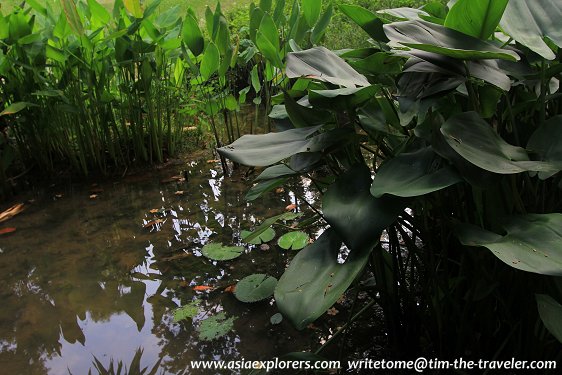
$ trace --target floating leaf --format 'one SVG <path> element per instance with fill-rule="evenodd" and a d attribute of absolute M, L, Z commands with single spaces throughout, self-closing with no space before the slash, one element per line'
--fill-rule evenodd
<path fill-rule="evenodd" d="M 239 301 L 248 303 L 255 302 L 265 299 L 273 295 L 274 290 L 277 283 L 277 279 L 271 276 L 264 274 L 253 274 L 244 278 L 237 283 L 234 295 Z"/>
<path fill-rule="evenodd" d="M 227 286 L 224 290 L 224 292 L 229 293 L 234 293 L 236 289 L 236 284 L 234 284 Z"/>
<path fill-rule="evenodd" d="M 283 317 L 281 313 L 277 313 L 270 317 L 270 322 L 273 326 L 274 325 L 280 324 L 283 319 Z"/>
<path fill-rule="evenodd" d="M 198 329 L 199 334 L 199 338 L 202 340 L 209 341 L 221 337 L 225 335 L 232 330 L 235 317 L 227 317 L 225 312 L 221 312 L 202 321 Z"/>
<path fill-rule="evenodd" d="M 160 224 L 164 223 L 164 220 L 160 219 L 157 219 L 149 221 L 142 226 L 145 228 L 149 228 L 153 226 L 156 226 Z"/>
<path fill-rule="evenodd" d="M 224 260 L 230 260 L 239 257 L 244 251 L 244 247 L 238 246 L 232 246 L 228 247 L 218 243 L 210 243 L 205 245 L 202 249 L 202 254 L 206 257 L 210 259 L 219 261 Z"/>
<path fill-rule="evenodd" d="M 285 234 L 278 239 L 278 245 L 282 248 L 286 250 L 299 250 L 303 248 L 307 245 L 309 240 L 309 236 L 305 232 L 299 231 L 290 232 Z"/>
<path fill-rule="evenodd" d="M 198 300 L 194 300 L 189 303 L 185 305 L 174 310 L 173 315 L 173 321 L 176 322 L 189 318 L 194 318 L 198 314 L 200 301 Z"/>
<path fill-rule="evenodd" d="M 271 241 L 275 236 L 275 232 L 272 228 L 268 228 L 256 237 L 249 241 L 247 241 L 247 243 L 251 244 L 260 245 L 259 244 Z M 251 236 L 252 232 L 246 230 L 242 230 L 240 234 L 241 234 L 241 239 L 245 242 L 245 238 Z"/>
<path fill-rule="evenodd" d="M 285 207 L 286 212 L 287 211 L 291 211 L 295 209 L 296 209 L 297 205 L 296 207 L 296 204 L 291 204 Z"/>
<path fill-rule="evenodd" d="M 466 223 L 458 224 L 456 230 L 460 242 L 469 246 L 483 246 L 489 249 L 496 256 L 505 263 L 510 266 L 521 270 L 545 275 L 562 276 L 562 214 L 553 213 L 551 214 L 529 214 L 509 217 L 500 221 L 507 234 L 503 236 L 497 234 Z"/>
<path fill-rule="evenodd" d="M 562 305 L 561 305 L 551 297 L 547 295 L 537 294 L 536 299 L 541 320 L 542 320 L 545 326 L 548 330 L 556 339 L 562 343 Z"/>

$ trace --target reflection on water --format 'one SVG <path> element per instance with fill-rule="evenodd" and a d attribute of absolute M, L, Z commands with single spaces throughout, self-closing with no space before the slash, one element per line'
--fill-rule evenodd
<path fill-rule="evenodd" d="M 278 326 L 270 326 L 269 317 L 278 311 L 270 302 L 246 305 L 220 290 L 207 293 L 194 292 L 193 285 L 227 286 L 250 273 L 262 272 L 279 277 L 287 263 L 287 256 L 273 245 L 269 251 L 247 246 L 246 254 L 231 262 L 213 262 L 201 256 L 200 248 L 210 240 L 231 244 L 240 244 L 239 232 L 252 226 L 257 220 L 282 212 L 285 206 L 295 200 L 293 192 L 272 194 L 252 207 L 243 198 L 249 184 L 237 176 L 226 178 L 211 163 L 192 163 L 186 172 L 188 181 L 160 182 L 176 173 L 180 167 L 172 167 L 95 187 L 97 198 L 90 199 L 92 187 L 60 186 L 45 195 L 9 222 L 18 231 L 0 239 L 0 294 L 2 305 L 0 312 L 0 365 L 4 374 L 26 374 L 87 374 L 94 356 L 106 365 L 113 359 L 128 365 L 139 347 L 143 349 L 141 367 L 150 367 L 162 358 L 161 373 L 182 374 L 192 359 L 263 359 L 287 352 L 304 349 L 318 339 L 309 333 L 297 333 L 285 322 Z M 220 311 L 236 317 L 234 331 L 222 338 L 209 342 L 200 341 L 196 333 L 197 322 Z M 195 299 L 202 299 L 202 312 L 194 318 L 175 323 L 172 318 L 172 310 Z M 311 201 L 315 197 L 302 191 Z"/>

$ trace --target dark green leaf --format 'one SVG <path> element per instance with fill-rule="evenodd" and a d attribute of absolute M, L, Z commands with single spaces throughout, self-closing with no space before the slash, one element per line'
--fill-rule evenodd
<path fill-rule="evenodd" d="M 202 77 L 204 81 L 208 80 L 211 76 L 214 73 L 218 70 L 220 62 L 220 58 L 218 49 L 214 43 L 210 42 L 207 46 L 201 62 L 200 68 L 200 72 Z"/>
<path fill-rule="evenodd" d="M 292 98 L 289 94 L 285 93 L 284 96 L 285 108 L 291 122 L 296 128 L 301 128 L 324 124 L 328 122 L 332 116 L 329 112 L 314 108 L 306 107 L 300 104 Z"/>
<path fill-rule="evenodd" d="M 199 56 L 203 52 L 204 48 L 204 39 L 200 29 L 197 21 L 192 15 L 188 13 L 185 18 L 183 22 L 182 33 L 182 37 L 184 42 L 195 56 Z"/>
<path fill-rule="evenodd" d="M 549 119 L 533 133 L 528 142 L 527 147 L 528 151 L 537 155 L 539 160 L 551 162 L 556 162 L 560 163 L 562 160 L 562 142 L 559 141 L 562 139 L 562 116 L 558 115 Z M 552 171 L 550 172 L 540 172 L 539 176 L 542 180 L 552 176 L 557 171 Z"/>
<path fill-rule="evenodd" d="M 274 224 L 278 221 L 283 220 L 292 220 L 302 215 L 299 213 L 285 212 L 285 213 L 271 217 L 266 219 L 249 235 L 244 238 L 245 241 L 252 241 L 263 233 Z"/>
<path fill-rule="evenodd" d="M 256 302 L 267 298 L 273 295 L 274 290 L 277 283 L 277 279 L 265 274 L 253 274 L 244 278 L 237 283 L 234 294 L 239 301 L 249 303 Z"/>
<path fill-rule="evenodd" d="M 240 233 L 242 241 L 244 241 L 251 244 L 255 244 L 257 245 L 271 241 L 275 236 L 275 232 L 272 228 L 268 228 L 258 236 L 250 241 L 246 241 L 246 238 L 250 236 L 252 232 L 246 230 L 242 230 Z"/>
<path fill-rule="evenodd" d="M 391 41 L 389 44 L 394 47 L 398 47 L 405 46 L 424 51 L 431 52 L 459 59 L 468 60 L 491 59 L 503 59 L 512 61 L 516 61 L 520 59 L 518 54 L 510 50 L 499 48 L 492 44 L 443 26 L 420 20 L 410 21 L 392 23 L 384 26 L 385 33 Z"/>
<path fill-rule="evenodd" d="M 311 34 L 311 42 L 314 44 L 318 44 L 324 35 L 332 17 L 333 9 L 332 3 L 330 3 L 326 9 L 322 16 L 318 22 L 314 27 Z"/>
<path fill-rule="evenodd" d="M 526 171 L 556 172 L 562 168 L 562 162 L 530 161 L 525 149 L 507 144 L 476 112 L 467 112 L 452 116 L 441 126 L 441 132 L 450 146 L 466 160 L 481 168 L 495 173 L 504 174 L 520 173 Z"/>
<path fill-rule="evenodd" d="M 310 28 L 314 27 L 320 15 L 321 11 L 322 4 L 322 0 L 307 0 L 302 2 L 302 10 L 306 21 L 309 27 Z"/>
<path fill-rule="evenodd" d="M 354 280 L 362 271 L 369 258 L 370 251 L 366 248 L 360 251 L 352 252 L 344 263 L 338 263 L 338 255 L 342 242 L 334 230 L 328 229 L 312 244 L 303 249 L 294 257 L 289 266 L 278 282 L 274 295 L 277 304 L 283 316 L 287 317 L 297 329 L 301 330 L 327 311 L 340 297 Z"/>
<path fill-rule="evenodd" d="M 428 147 L 415 152 L 401 154 L 384 162 L 377 172 L 374 179 L 371 189 L 371 194 L 376 197 L 380 197 L 384 194 L 389 194 L 402 197 L 412 197 L 427 194 L 447 187 L 462 181 L 462 180 L 454 170 L 448 166 L 440 166 L 439 157 Z"/>
<path fill-rule="evenodd" d="M 393 223 L 405 207 L 405 203 L 402 199 L 387 195 L 380 198 L 373 197 L 370 193 L 371 180 L 369 168 L 364 165 L 357 165 L 337 178 L 335 183 L 331 184 L 323 197 L 323 210 L 325 219 L 337 232 L 343 239 L 345 243 L 352 251 L 365 249 L 370 250 L 378 241 L 383 230 Z"/>
<path fill-rule="evenodd" d="M 536 297 L 537 304 L 540 317 L 548 331 L 560 342 L 562 343 L 562 306 L 550 296 L 541 294 L 537 294 Z"/>
<path fill-rule="evenodd" d="M 500 222 L 507 234 L 502 236 L 469 224 L 458 224 L 456 232 L 459 239 L 464 245 L 473 246 L 483 246 L 489 249 L 492 253 L 509 266 L 525 271 L 547 275 L 562 276 L 562 214 L 555 213 L 551 214 L 531 214 L 508 217 Z"/>
<path fill-rule="evenodd" d="M 349 17 L 375 40 L 381 42 L 387 42 L 388 40 L 383 30 L 383 22 L 372 12 L 358 5 L 337 4 L 341 11 Z"/>
<path fill-rule="evenodd" d="M 448 27 L 482 40 L 486 40 L 493 34 L 501 19 L 509 0 L 458 0 L 451 8 L 446 17 L 444 25 Z"/>

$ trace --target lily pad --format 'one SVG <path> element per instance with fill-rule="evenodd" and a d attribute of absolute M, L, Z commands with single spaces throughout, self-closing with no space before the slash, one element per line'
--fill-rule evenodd
<path fill-rule="evenodd" d="M 271 315 L 270 322 L 273 326 L 274 325 L 280 324 L 283 319 L 283 317 L 281 313 L 277 313 L 272 316 Z"/>
<path fill-rule="evenodd" d="M 191 302 L 174 310 L 173 315 L 173 321 L 176 322 L 189 318 L 193 318 L 198 314 L 200 301 L 199 300 L 195 300 Z"/>
<path fill-rule="evenodd" d="M 217 314 L 206 319 L 202 321 L 198 329 L 200 339 L 206 341 L 210 341 L 217 338 L 221 337 L 225 335 L 232 330 L 235 317 L 227 317 L 225 312 L 221 312 Z"/>
<path fill-rule="evenodd" d="M 202 254 L 206 257 L 210 259 L 219 261 L 224 260 L 230 260 L 238 257 L 244 252 L 244 247 L 240 246 L 223 246 L 222 244 L 214 243 L 209 243 L 202 248 Z"/>
<path fill-rule="evenodd" d="M 249 241 L 245 241 L 246 238 L 252 234 L 252 232 L 251 231 L 243 230 L 240 232 L 242 240 L 250 244 L 254 244 L 257 245 L 271 241 L 275 236 L 275 231 L 271 228 L 267 228 L 267 229 L 256 237 L 252 239 Z"/>
<path fill-rule="evenodd" d="M 290 232 L 285 234 L 278 239 L 278 245 L 282 248 L 286 250 L 292 249 L 293 250 L 299 250 L 303 248 L 308 244 L 309 236 L 305 232 L 299 231 Z"/>
<path fill-rule="evenodd" d="M 249 302 L 247 303 L 256 302 L 265 299 L 273 295 L 274 290 L 277 284 L 277 279 L 265 274 L 253 274 L 244 278 L 237 283 L 235 290 L 235 297 L 242 302 Z"/>

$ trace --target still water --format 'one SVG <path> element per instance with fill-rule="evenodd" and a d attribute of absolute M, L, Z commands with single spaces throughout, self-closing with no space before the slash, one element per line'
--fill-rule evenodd
<path fill-rule="evenodd" d="M 241 245 L 240 230 L 251 228 L 264 218 L 283 212 L 286 206 L 296 202 L 294 190 L 314 201 L 315 196 L 301 186 L 272 193 L 250 205 L 243 198 L 250 184 L 241 172 L 225 178 L 216 161 L 203 160 L 195 162 L 185 162 L 97 184 L 57 184 L 40 193 L 36 193 L 25 211 L 1 225 L 18 228 L 15 233 L 0 236 L 0 373 L 9 374 L 87 374 L 90 368 L 95 375 L 94 357 L 107 369 L 111 360 L 129 367 L 138 348 L 142 349 L 141 366 L 151 368 L 161 359 L 157 374 L 184 374 L 190 360 L 267 359 L 284 353 L 318 347 L 327 331 L 317 328 L 297 332 L 285 321 L 273 326 L 269 318 L 278 311 L 272 300 L 251 304 L 241 303 L 223 289 L 250 273 L 265 273 L 279 278 L 292 255 L 279 249 L 273 240 L 268 250 L 245 244 L 245 254 L 231 261 L 217 262 L 201 256 L 200 249 L 209 241 Z M 233 332 L 212 341 L 203 341 L 198 338 L 197 327 L 204 318 L 222 311 L 235 318 Z M 173 322 L 173 310 L 195 299 L 200 299 L 202 308 L 196 318 Z M 202 285 L 217 287 L 214 291 L 194 291 L 194 287 Z"/>

